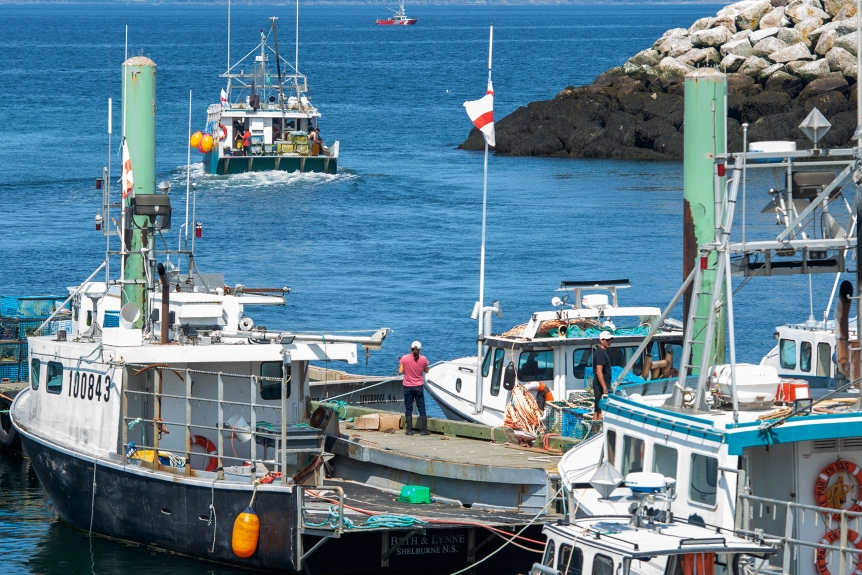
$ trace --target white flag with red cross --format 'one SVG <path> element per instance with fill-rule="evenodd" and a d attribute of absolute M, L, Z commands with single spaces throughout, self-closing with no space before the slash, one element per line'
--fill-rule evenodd
<path fill-rule="evenodd" d="M 131 160 L 126 141 L 124 139 L 122 149 L 122 178 L 121 182 L 122 192 L 122 197 L 124 200 L 129 196 L 134 197 L 134 184 Z"/>
<path fill-rule="evenodd" d="M 486 95 L 480 99 L 475 101 L 468 101 L 464 103 L 468 115 L 473 123 L 483 134 L 489 146 L 495 146 L 495 132 L 493 114 L 493 106 L 494 94 L 492 84 L 489 78 Z"/>

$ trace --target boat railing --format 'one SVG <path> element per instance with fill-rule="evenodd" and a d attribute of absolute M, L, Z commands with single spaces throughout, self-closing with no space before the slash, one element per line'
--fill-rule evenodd
<path fill-rule="evenodd" d="M 862 513 L 853 511 L 773 499 L 746 494 L 739 494 L 736 523 L 736 533 L 762 540 L 783 546 L 782 563 L 778 566 L 772 565 L 757 572 L 770 574 L 789 573 L 789 567 L 795 563 L 800 550 L 810 548 L 817 553 L 820 549 L 824 554 L 830 551 L 838 552 L 838 574 L 855 572 L 855 568 L 851 569 L 852 565 L 862 561 L 862 548 L 857 548 L 856 539 L 862 527 Z M 800 528 L 810 522 L 816 527 L 821 521 L 826 529 L 826 534 L 822 539 L 815 541 L 801 539 L 799 535 Z M 768 522 L 779 526 L 783 520 L 784 534 L 768 533 L 766 526 Z M 846 553 L 853 554 L 854 560 L 848 567 L 846 559 Z"/>
<path fill-rule="evenodd" d="M 318 428 L 302 425 L 282 425 L 282 414 L 286 399 L 278 406 L 225 398 L 224 390 L 245 384 L 249 386 L 250 397 L 256 398 L 261 382 L 280 383 L 283 391 L 289 384 L 291 375 L 281 378 L 190 369 L 175 369 L 164 365 L 150 366 L 126 364 L 123 383 L 122 406 L 121 456 L 124 464 L 137 452 L 142 450 L 149 456 L 143 461 L 157 470 L 169 470 L 189 475 L 194 473 L 190 464 L 190 455 L 194 453 L 208 461 L 207 471 L 217 470 L 221 479 L 227 473 L 238 478 L 249 476 L 252 483 L 257 479 L 257 465 L 261 464 L 276 477 L 280 474 L 282 484 L 287 482 L 288 461 L 298 460 L 301 455 L 323 458 L 325 436 Z M 217 383 L 216 398 L 193 394 L 193 379 L 197 376 L 215 377 Z M 128 389 L 128 370 L 139 374 L 145 371 L 152 371 L 154 380 L 147 390 Z M 193 420 L 193 403 L 197 405 L 215 405 L 217 417 L 215 425 Z M 169 432 L 169 428 L 183 428 L 185 433 L 183 448 L 160 446 L 160 438 Z M 249 456 L 237 455 L 234 447 L 233 456 L 226 452 L 225 435 L 230 438 L 227 443 L 233 446 L 234 438 L 247 438 L 240 443 L 249 443 Z M 185 393 L 167 393 L 162 390 L 169 373 L 183 382 Z M 162 405 L 167 402 L 180 402 L 180 410 L 174 406 L 172 413 L 183 410 L 184 418 L 163 418 Z M 215 442 L 204 437 L 208 453 L 191 452 L 191 446 L 202 442 L 200 434 L 204 431 L 215 432 Z M 142 408 L 149 413 L 130 413 L 130 400 L 140 398 L 153 406 Z M 136 426 L 141 426 L 141 443 L 133 441 L 137 435 Z M 230 417 L 241 417 L 240 425 L 231 425 Z M 273 459 L 266 458 L 268 448 L 274 450 Z M 159 462 L 163 451 L 169 463 Z M 211 460 L 216 460 L 216 466 L 212 467 Z M 264 417 L 276 420 L 272 422 L 266 421 Z M 148 428 L 152 438 L 148 441 Z"/>

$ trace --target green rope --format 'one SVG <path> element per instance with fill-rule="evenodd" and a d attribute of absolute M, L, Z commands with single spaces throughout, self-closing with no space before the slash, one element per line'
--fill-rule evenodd
<path fill-rule="evenodd" d="M 346 401 L 342 400 L 333 400 L 335 399 L 326 401 L 326 405 L 331 405 L 336 412 L 339 416 L 339 420 L 345 420 L 347 413 L 347 409 L 349 405 Z M 339 409 L 343 411 L 339 414 Z"/>
<path fill-rule="evenodd" d="M 377 515 L 369 518 L 365 523 L 358 525 L 346 517 L 343 517 L 342 522 L 344 528 L 349 529 L 405 528 L 420 524 L 426 524 L 427 522 L 418 518 L 406 515 Z M 309 527 L 322 527 L 327 526 L 333 529 L 338 529 L 339 518 L 338 507 L 335 505 L 329 505 L 329 515 L 321 523 L 313 523 L 306 520 L 305 525 Z"/>

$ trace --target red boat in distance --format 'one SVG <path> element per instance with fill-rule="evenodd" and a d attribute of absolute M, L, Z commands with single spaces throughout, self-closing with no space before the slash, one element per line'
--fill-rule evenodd
<path fill-rule="evenodd" d="M 384 19 L 376 19 L 376 25 L 394 25 L 396 26 L 413 25 L 419 20 L 416 18 L 410 18 L 405 15 L 404 4 L 401 3 L 398 11 L 394 11 L 394 13 L 390 18 Z"/>

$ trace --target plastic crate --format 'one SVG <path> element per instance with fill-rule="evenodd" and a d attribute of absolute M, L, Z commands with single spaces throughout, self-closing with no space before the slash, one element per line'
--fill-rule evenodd
<path fill-rule="evenodd" d="M 103 321 L 103 328 L 118 328 L 120 325 L 120 314 L 119 310 L 113 310 L 109 311 L 105 311 Z"/>
<path fill-rule="evenodd" d="M 562 413 L 561 435 L 565 437 L 571 437 L 577 439 L 583 439 L 588 433 L 588 431 L 583 423 L 587 411 L 582 409 L 570 408 L 566 408 Z"/>
<path fill-rule="evenodd" d="M 19 381 L 20 366 L 18 361 L 14 362 L 0 362 L 0 380 L 7 379 L 11 381 Z"/>
<path fill-rule="evenodd" d="M 21 343 L 17 340 L 9 340 L 11 341 L 0 342 L 0 362 L 19 362 L 21 359 Z"/>
<path fill-rule="evenodd" d="M 65 296 L 0 296 L 0 315 L 11 318 L 46 318 L 53 314 L 55 310 L 61 307 L 66 298 Z"/>

